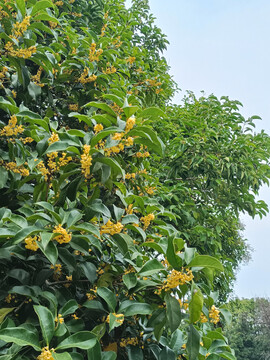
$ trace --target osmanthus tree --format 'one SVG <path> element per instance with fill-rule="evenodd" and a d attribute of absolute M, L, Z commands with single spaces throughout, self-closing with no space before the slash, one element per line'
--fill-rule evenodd
<path fill-rule="evenodd" d="M 143 33 L 148 30 L 141 26 L 140 17 L 145 8 L 136 0 L 132 11 L 126 11 L 123 1 L 45 0 L 0 0 L 1 33 L 0 88 L 0 164 L 1 220 L 0 275 L 0 359 L 76 360 L 89 359 L 102 360 L 125 359 L 184 359 L 195 360 L 236 359 L 218 324 L 229 316 L 226 308 L 216 308 L 217 295 L 213 286 L 214 278 L 225 270 L 216 256 L 201 255 L 200 248 L 193 247 L 171 223 L 178 216 L 159 203 L 159 197 L 154 193 L 159 180 L 153 175 L 153 162 L 162 158 L 165 146 L 153 129 L 152 123 L 166 117 L 164 110 L 149 105 L 165 104 L 173 90 L 174 85 L 168 74 L 165 60 L 158 56 L 147 57 L 149 43 Z M 157 34 L 157 40 L 162 49 L 165 40 Z M 153 32 L 159 32 L 150 26 Z"/>
<path fill-rule="evenodd" d="M 269 160 L 270 138 L 264 131 L 254 133 L 256 115 L 246 120 L 239 112 L 241 105 L 238 101 L 233 101 L 226 97 L 218 99 L 214 96 L 196 98 L 193 93 L 189 93 L 184 100 L 183 105 L 167 106 L 166 113 L 169 119 L 157 121 L 154 125 L 155 129 L 163 128 L 159 135 L 167 145 L 165 157 L 159 162 L 160 174 L 160 180 L 163 185 L 159 190 L 159 194 L 162 205 L 176 214 L 176 221 L 172 222 L 188 245 L 197 249 L 199 253 L 215 256 L 221 261 L 226 271 L 215 279 L 216 289 L 220 290 L 220 299 L 225 301 L 231 290 L 236 271 L 240 263 L 249 256 L 249 250 L 246 242 L 242 237 L 241 231 L 243 227 L 239 219 L 241 212 L 245 212 L 254 217 L 255 215 L 264 216 L 268 209 L 264 201 L 256 199 L 260 186 L 264 183 L 268 184 L 270 175 Z"/>

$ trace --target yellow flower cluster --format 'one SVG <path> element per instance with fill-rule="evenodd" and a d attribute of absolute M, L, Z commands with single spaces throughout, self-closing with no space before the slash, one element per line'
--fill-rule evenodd
<path fill-rule="evenodd" d="M 48 142 L 51 146 L 51 144 L 56 142 L 59 141 L 59 137 L 58 134 L 53 132 L 51 136 L 48 140 Z"/>
<path fill-rule="evenodd" d="M 50 268 L 55 270 L 54 271 L 53 277 L 55 280 L 59 280 L 60 276 L 61 278 L 62 272 L 62 265 L 60 264 L 54 264 L 56 265 L 51 265 Z"/>
<path fill-rule="evenodd" d="M 37 168 L 41 173 L 44 177 L 45 181 L 49 180 L 48 179 L 48 177 L 50 173 L 49 171 L 45 166 L 43 161 L 41 161 L 37 164 L 36 168 L 37 166 Z"/>
<path fill-rule="evenodd" d="M 0 82 L 2 86 L 3 81 L 6 76 L 7 71 L 8 73 L 8 68 L 4 66 L 0 72 Z"/>
<path fill-rule="evenodd" d="M 50 349 L 52 350 L 50 351 L 48 346 L 47 346 L 43 348 L 42 347 L 42 351 L 41 353 L 37 358 L 37 360 L 54 360 L 54 357 L 52 356 L 52 352 L 54 352 L 54 349 Z"/>
<path fill-rule="evenodd" d="M 115 133 L 112 138 L 114 140 L 120 141 L 124 135 L 124 133 Z"/>
<path fill-rule="evenodd" d="M 21 175 L 22 176 L 28 176 L 29 174 L 29 170 L 24 167 L 23 165 L 17 166 L 18 165 L 14 162 L 12 162 L 4 163 L 1 159 L 0 164 L 0 166 L 2 166 L 6 168 L 6 169 L 15 173 L 17 173 Z M 27 165 L 27 163 L 24 164 Z"/>
<path fill-rule="evenodd" d="M 214 306 L 216 305 L 212 305 L 211 310 L 209 312 L 209 317 L 211 320 L 209 321 L 213 323 L 216 324 L 220 321 L 220 317 L 219 315 L 220 311 Z"/>
<path fill-rule="evenodd" d="M 102 27 L 100 36 L 103 37 L 105 34 L 106 29 L 108 25 L 109 24 L 104 24 L 104 26 Z"/>
<path fill-rule="evenodd" d="M 131 130 L 134 126 L 136 122 L 136 118 L 134 117 L 130 117 L 132 118 L 128 118 L 126 122 L 125 132 L 127 132 Z"/>
<path fill-rule="evenodd" d="M 113 235 L 121 232 L 124 226 L 119 222 L 118 222 L 115 224 L 109 220 L 107 220 L 109 221 L 105 224 L 101 226 L 100 234 L 108 234 Z"/>
<path fill-rule="evenodd" d="M 8 125 L 7 125 L 1 130 L 0 131 L 0 136 L 10 136 L 17 135 L 23 132 L 24 130 L 23 126 L 21 125 L 17 125 L 17 117 L 14 115 L 12 115 L 9 121 Z"/>
<path fill-rule="evenodd" d="M 7 303 L 11 303 L 16 297 L 16 295 L 10 294 L 8 294 L 5 299 L 6 304 Z"/>
<path fill-rule="evenodd" d="M 5 49 L 9 55 L 13 57 L 17 57 L 26 59 L 31 57 L 32 55 L 32 54 L 36 53 L 36 46 L 32 46 L 28 48 L 15 50 L 13 46 L 14 46 L 12 42 L 9 41 L 5 46 Z"/>
<path fill-rule="evenodd" d="M 54 228 L 53 233 L 55 233 L 60 234 L 54 238 L 59 244 L 67 243 L 71 241 L 72 234 L 67 231 L 67 230 L 63 228 L 61 224 L 60 224 Z"/>
<path fill-rule="evenodd" d="M 39 248 L 37 242 L 38 241 L 40 241 L 40 237 L 38 236 L 33 236 L 35 237 L 30 236 L 26 238 L 25 237 L 25 241 L 24 239 L 26 246 L 25 244 L 25 248 L 33 251 L 37 251 Z"/>
<path fill-rule="evenodd" d="M 82 13 L 72 12 L 70 14 L 76 17 L 82 17 Z"/>
<path fill-rule="evenodd" d="M 114 103 L 110 105 L 110 106 L 115 113 L 117 113 L 120 118 L 121 118 L 121 114 L 123 111 L 123 109 L 114 102 Z"/>
<path fill-rule="evenodd" d="M 128 146 L 132 146 L 134 141 L 134 138 L 132 137 L 128 137 L 125 141 L 125 145 Z"/>
<path fill-rule="evenodd" d="M 138 152 L 134 155 L 138 158 L 143 158 L 151 156 L 149 155 L 151 154 L 147 151 L 143 153 L 142 152 Z"/>
<path fill-rule="evenodd" d="M 60 158 L 58 152 L 52 152 L 48 154 L 47 153 L 48 161 L 49 173 L 53 174 L 55 172 L 59 171 L 59 169 L 69 163 L 72 159 L 71 155 L 67 157 L 67 153 L 65 153 L 63 152 L 61 157 Z"/>
<path fill-rule="evenodd" d="M 133 211 L 133 205 L 131 204 L 129 204 L 127 208 L 125 210 L 127 214 L 133 214 L 134 209 Z"/>
<path fill-rule="evenodd" d="M 144 189 L 147 194 L 152 195 L 153 195 L 156 190 L 156 187 L 145 187 L 145 189 Z"/>
<path fill-rule="evenodd" d="M 120 342 L 120 347 L 126 347 L 127 345 L 131 345 L 135 346 L 138 345 L 139 341 L 138 342 L 138 338 L 133 338 L 127 337 L 129 338 L 124 339 L 126 338 L 122 338 Z"/>
<path fill-rule="evenodd" d="M 205 317 L 204 313 L 201 312 L 200 318 L 200 322 L 203 323 L 209 322 L 208 321 L 208 320 L 206 316 Z"/>
<path fill-rule="evenodd" d="M 86 179 L 90 177 L 90 167 L 92 163 L 92 158 L 90 154 L 89 156 L 90 149 L 90 145 L 84 145 L 83 148 L 83 153 L 81 156 L 81 161 L 80 159 L 81 164 L 82 172 Z"/>
<path fill-rule="evenodd" d="M 134 63 L 136 59 L 136 57 L 132 57 L 130 56 L 127 60 L 126 58 L 126 62 L 130 64 L 130 65 Z"/>
<path fill-rule="evenodd" d="M 26 16 L 21 23 L 17 22 L 13 25 L 13 27 L 12 31 L 15 37 L 17 38 L 23 35 L 23 34 L 27 29 L 30 24 L 30 16 Z"/>
<path fill-rule="evenodd" d="M 97 78 L 97 76 L 93 74 L 89 76 L 89 71 L 90 71 L 88 67 L 85 67 L 83 72 L 79 78 L 78 77 L 78 82 L 80 82 L 82 84 L 91 83 L 89 82 L 94 82 Z"/>
<path fill-rule="evenodd" d="M 97 124 L 94 126 L 94 130 L 95 134 L 96 134 L 103 130 L 103 125 L 101 124 Z"/>
<path fill-rule="evenodd" d="M 117 38 L 112 41 L 112 45 L 116 46 L 115 47 L 115 48 L 119 48 L 122 44 L 123 43 L 120 39 L 120 36 L 117 37 Z"/>
<path fill-rule="evenodd" d="M 48 21 L 50 28 L 53 29 L 57 27 L 58 23 L 53 21 Z"/>
<path fill-rule="evenodd" d="M 68 106 L 70 111 L 78 111 L 78 104 L 69 104 Z"/>
<path fill-rule="evenodd" d="M 46 85 L 40 82 L 41 76 L 43 69 L 44 68 L 40 67 L 39 68 L 36 75 L 32 75 L 31 78 L 36 85 L 40 87 L 44 87 Z"/>
<path fill-rule="evenodd" d="M 186 309 L 184 310 L 188 310 L 189 306 L 189 304 L 187 300 L 186 299 L 183 303 L 180 298 L 178 301 L 180 305 L 180 307 Z"/>
<path fill-rule="evenodd" d="M 140 218 L 140 220 L 144 225 L 144 230 L 148 228 L 152 220 L 153 221 L 155 219 L 155 215 L 151 213 L 145 216 Z"/>
<path fill-rule="evenodd" d="M 63 6 L 64 2 L 63 4 L 63 1 L 56 1 L 55 4 L 57 6 Z"/>
<path fill-rule="evenodd" d="M 157 81 L 157 77 L 156 76 L 154 80 L 150 79 L 146 79 L 145 82 L 148 82 L 150 86 L 154 86 L 152 87 L 156 86 L 160 86 L 162 83 Z"/>
<path fill-rule="evenodd" d="M 116 321 L 117 322 L 120 324 L 122 324 L 124 321 L 124 314 L 119 314 L 113 313 L 111 314 L 117 318 Z M 109 323 L 110 319 L 110 314 L 109 314 L 106 319 L 106 322 Z"/>
<path fill-rule="evenodd" d="M 80 318 L 75 314 L 70 315 L 76 320 L 78 320 Z"/>
<path fill-rule="evenodd" d="M 194 276 L 193 275 L 191 270 L 187 270 L 187 268 L 185 273 L 183 270 L 180 272 L 176 270 L 172 270 L 172 272 L 168 275 L 166 280 L 164 280 L 164 282 L 160 289 L 156 292 L 160 294 L 161 290 L 164 289 L 165 291 L 169 291 L 174 288 L 175 288 L 180 285 L 183 285 L 192 280 Z"/>
<path fill-rule="evenodd" d="M 136 272 L 133 266 L 131 265 L 130 264 L 126 270 L 125 270 L 123 275 L 126 275 L 127 274 Z"/>
<path fill-rule="evenodd" d="M 89 291 L 91 291 L 95 294 L 89 293 L 91 292 L 87 293 L 86 294 L 86 295 L 88 299 L 88 300 L 92 300 L 96 298 L 97 287 L 94 287 L 94 288 Z"/>
<path fill-rule="evenodd" d="M 29 137 L 24 138 L 20 137 L 19 140 L 23 142 L 24 144 L 33 142 L 35 140 L 33 138 Z"/>
<path fill-rule="evenodd" d="M 94 61 L 98 62 L 99 60 L 99 58 L 103 52 L 103 50 L 101 48 L 97 50 L 96 49 L 96 43 L 92 43 L 89 51 L 89 61 L 92 62 Z"/>
<path fill-rule="evenodd" d="M 60 324 L 64 323 L 64 319 L 61 314 L 58 314 L 57 318 L 56 316 L 54 320 L 55 320 L 55 322 Z"/>
<path fill-rule="evenodd" d="M 102 71 L 105 75 L 106 74 L 112 74 L 118 71 L 117 70 L 114 66 L 110 66 L 112 67 L 108 67 L 104 70 L 103 68 Z"/>
<path fill-rule="evenodd" d="M 107 156 L 111 156 L 109 155 L 116 153 L 114 154 L 118 154 L 119 152 L 124 150 L 124 145 L 125 144 L 121 143 L 115 146 L 113 146 L 109 148 L 105 149 L 105 155 Z"/>
<path fill-rule="evenodd" d="M 125 179 L 135 179 L 136 175 L 136 173 L 126 173 L 125 175 Z"/>

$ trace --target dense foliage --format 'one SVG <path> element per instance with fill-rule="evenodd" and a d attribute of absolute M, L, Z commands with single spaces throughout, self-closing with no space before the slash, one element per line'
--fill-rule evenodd
<path fill-rule="evenodd" d="M 213 95 L 208 97 L 203 96 L 198 99 L 191 92 L 184 100 L 183 105 L 177 105 L 167 107 L 166 112 L 168 119 L 165 124 L 161 119 L 154 128 L 162 127 L 161 138 L 167 144 L 165 157 L 163 157 L 160 177 L 163 187 L 160 191 L 163 206 L 173 211 L 177 218 L 177 229 L 181 232 L 181 236 L 189 246 L 196 247 L 199 252 L 217 257 L 224 264 L 225 272 L 216 279 L 216 284 L 220 292 L 221 299 L 225 301 L 230 292 L 238 265 L 249 256 L 248 246 L 241 234 L 242 226 L 239 220 L 239 213 L 246 212 L 252 216 L 258 215 L 262 217 L 268 211 L 265 202 L 255 198 L 262 183 L 268 183 L 269 173 L 269 136 L 263 131 L 257 134 L 253 133 L 254 122 L 257 116 L 246 119 L 239 113 L 241 104 L 237 101 L 232 101 L 225 97 L 220 100 Z"/>
<path fill-rule="evenodd" d="M 244 360 L 248 359 L 253 360 L 260 358 L 266 360 L 270 359 L 270 341 L 269 337 L 270 323 L 270 304 L 269 299 L 261 298 L 256 298 L 254 299 L 236 299 L 229 302 L 228 307 L 232 314 L 232 321 L 230 325 L 226 326 L 225 331 L 229 339 L 230 343 L 234 349 L 238 360 Z"/>
<path fill-rule="evenodd" d="M 228 124 L 227 100 L 216 106 L 224 117 L 224 126 L 220 126 L 217 118 L 215 131 L 204 124 L 204 104 L 211 120 L 215 118 L 213 105 L 218 99 L 196 100 L 178 107 L 168 107 L 168 103 L 175 90 L 175 85 L 168 73 L 168 66 L 161 54 L 167 42 L 160 30 L 155 26 L 146 1 L 136 0 L 130 10 L 126 10 L 123 1 L 79 0 L 52 1 L 48 0 L 0 0 L 1 33 L 0 88 L 0 194 L 1 198 L 0 259 L 0 360 L 18 359 L 59 360 L 103 359 L 183 359 L 196 360 L 235 359 L 220 326 L 229 315 L 219 302 L 217 289 L 222 288 L 221 279 L 233 277 L 228 266 L 236 267 L 238 253 L 241 258 L 246 251 L 238 232 L 238 212 L 246 209 L 253 214 L 264 211 L 266 205 L 256 202 L 250 191 L 256 192 L 261 183 L 267 181 L 269 169 L 266 154 L 268 147 L 266 135 L 241 134 L 240 116 Z M 226 141 L 243 141 L 243 154 L 232 157 L 232 145 L 225 149 Z M 235 197 L 241 195 L 244 206 L 237 207 Z M 225 169 L 216 168 L 217 162 L 222 160 Z M 212 158 L 217 151 L 219 159 Z M 213 235 L 213 242 L 206 241 Z"/>

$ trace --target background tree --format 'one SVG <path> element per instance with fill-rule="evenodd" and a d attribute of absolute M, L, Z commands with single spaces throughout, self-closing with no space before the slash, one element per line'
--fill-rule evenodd
<path fill-rule="evenodd" d="M 236 299 L 229 302 L 228 307 L 232 314 L 232 323 L 224 329 L 229 339 L 230 343 L 235 350 L 237 359 L 258 359 L 258 357 L 264 359 L 270 359 L 269 343 L 269 339 L 270 317 L 269 319 L 270 304 L 269 300 L 264 298 L 257 298 L 253 299 Z"/>
<path fill-rule="evenodd" d="M 1 207 L 0 212 L 0 282 L 0 356 L 4 359 L 72 360 L 157 359 L 181 359 L 198 360 L 236 359 L 220 326 L 228 316 L 228 311 L 219 303 L 216 282 L 221 280 L 223 271 L 228 278 L 227 263 L 221 252 L 215 253 L 215 246 L 206 250 L 195 237 L 196 243 L 183 232 L 178 211 L 186 213 L 183 223 L 188 234 L 192 227 L 186 224 L 189 217 L 196 219 L 194 209 L 200 202 L 204 205 L 193 225 L 204 226 L 203 213 L 207 224 L 221 210 L 228 216 L 235 216 L 228 203 L 222 207 L 224 193 L 220 192 L 215 200 L 213 188 L 206 186 L 206 174 L 198 176 L 197 184 L 190 183 L 187 194 L 192 193 L 194 203 L 191 209 L 189 199 L 185 199 L 185 210 L 172 206 L 165 198 L 168 189 L 164 177 L 157 175 L 164 170 L 164 143 L 154 130 L 173 126 L 175 117 L 182 107 L 166 108 L 176 86 L 168 73 L 168 67 L 160 52 L 166 45 L 166 39 L 154 24 L 146 1 L 134 1 L 131 10 L 125 10 L 124 1 L 30 0 L 0 0 L 1 31 L 0 90 L 1 149 L 0 172 Z M 198 157 L 199 150 L 194 154 L 189 147 L 184 171 L 176 170 L 175 182 L 179 176 L 186 181 L 196 175 L 196 168 L 202 171 Z M 170 137 L 164 139 L 169 151 L 166 160 L 173 175 L 174 163 L 173 147 L 179 148 Z M 267 178 L 261 167 L 263 152 L 260 158 L 255 150 L 258 185 Z M 188 125 L 185 137 L 192 145 L 194 135 Z M 187 103 L 183 107 L 193 116 L 193 107 Z M 246 203 L 250 189 L 247 182 L 244 194 Z M 267 136 L 255 138 L 265 146 Z M 217 184 L 217 173 L 208 165 Z M 240 134 L 236 125 L 229 132 Z M 211 214 L 216 199 L 219 205 Z M 151 47 L 150 39 L 156 42 L 155 48 Z M 237 221 L 235 225 L 232 236 L 236 236 Z M 214 147 L 210 137 L 207 146 Z"/>

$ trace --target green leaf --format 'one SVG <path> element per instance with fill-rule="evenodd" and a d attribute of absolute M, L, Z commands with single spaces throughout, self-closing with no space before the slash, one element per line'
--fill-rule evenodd
<path fill-rule="evenodd" d="M 32 9 L 31 16 L 33 16 L 41 10 L 44 9 L 51 7 L 53 7 L 53 5 L 51 1 L 45 0 L 40 0 L 42 1 L 37 1 L 35 5 L 34 5 Z"/>
<path fill-rule="evenodd" d="M 116 353 L 112 351 L 107 351 L 109 352 L 103 352 L 102 355 L 102 360 L 116 360 L 117 356 L 117 354 Z"/>
<path fill-rule="evenodd" d="M 174 332 L 180 325 L 182 316 L 181 315 L 180 305 L 177 299 L 174 297 L 168 294 L 165 295 L 166 308 L 166 312 L 169 326 L 172 332 Z"/>
<path fill-rule="evenodd" d="M 70 299 L 59 311 L 59 312 L 63 317 L 73 313 L 78 309 L 78 304 L 75 299 Z"/>
<path fill-rule="evenodd" d="M 146 303 L 144 303 L 134 302 L 133 304 L 128 306 L 124 309 L 122 310 L 125 316 L 142 315 L 148 315 L 152 313 L 152 309 L 150 305 Z"/>
<path fill-rule="evenodd" d="M 187 265 L 190 267 L 204 267 L 213 268 L 217 270 L 224 271 L 223 265 L 221 264 L 219 260 L 211 256 L 205 255 L 198 255 Z"/>
<path fill-rule="evenodd" d="M 140 113 L 138 117 L 144 119 L 151 119 L 156 120 L 157 117 L 161 117 L 166 118 L 168 117 L 164 111 L 163 112 L 160 108 L 152 107 L 151 107 L 146 109 L 141 112 Z"/>
<path fill-rule="evenodd" d="M 203 305 L 203 296 L 202 292 L 198 289 L 195 289 L 192 294 L 192 298 L 189 305 L 190 321 L 192 323 L 193 323 L 199 320 L 202 311 Z"/>
<path fill-rule="evenodd" d="M 25 15 L 25 0 L 16 0 L 17 7 L 20 11 L 22 15 L 23 18 Z"/>
<path fill-rule="evenodd" d="M 97 236 L 100 237 L 100 233 L 98 228 L 94 225 L 90 223 L 80 223 L 82 224 L 77 224 L 75 227 L 74 225 L 70 228 L 74 230 L 84 231 L 86 232 Z"/>
<path fill-rule="evenodd" d="M 88 360 L 101 360 L 102 358 L 101 351 L 101 347 L 99 342 L 97 342 L 95 346 L 90 349 L 87 350 L 87 352 Z"/>
<path fill-rule="evenodd" d="M 14 307 L 12 308 L 1 308 L 0 311 L 0 324 L 2 323 L 6 315 L 13 311 L 15 309 Z"/>
<path fill-rule="evenodd" d="M 73 360 L 71 356 L 72 355 L 68 355 L 70 354 L 66 352 L 62 353 L 59 353 L 53 352 L 52 355 L 55 360 Z"/>
<path fill-rule="evenodd" d="M 115 310 L 117 302 L 115 294 L 110 290 L 104 287 L 101 287 L 97 289 L 97 294 L 103 299 L 104 299 L 107 304 L 110 311 L 111 312 L 115 312 Z"/>
<path fill-rule="evenodd" d="M 8 179 L 8 172 L 4 167 L 0 166 L 0 188 L 1 190 L 4 186 L 5 187 L 6 184 Z"/>
<path fill-rule="evenodd" d="M 106 331 L 106 323 L 101 323 L 103 324 L 100 324 L 96 326 L 95 327 L 95 328 L 90 331 L 98 338 L 99 341 L 102 337 L 103 337 Z"/>
<path fill-rule="evenodd" d="M 225 320 L 228 326 L 231 323 L 232 319 L 232 315 L 230 311 L 224 308 L 221 308 L 219 309 Z"/>
<path fill-rule="evenodd" d="M 93 163 L 102 163 L 107 165 L 111 167 L 112 173 L 114 173 L 117 175 L 121 175 L 124 179 L 125 175 L 125 171 L 124 170 L 116 160 L 111 158 L 105 157 L 98 157 L 93 160 Z"/>
<path fill-rule="evenodd" d="M 137 275 L 136 277 L 135 273 L 129 273 L 125 275 L 124 274 L 122 278 L 124 283 L 126 286 L 128 290 L 135 286 L 136 286 L 137 282 Z"/>
<path fill-rule="evenodd" d="M 154 259 L 147 261 L 144 265 L 139 272 L 140 276 L 148 276 L 153 274 L 158 273 L 162 270 L 165 270 L 162 264 L 157 259 Z"/>
<path fill-rule="evenodd" d="M 43 306 L 39 305 L 35 305 L 33 306 L 35 311 L 38 316 L 43 338 L 46 342 L 47 346 L 49 346 L 50 341 L 52 338 L 54 334 L 55 328 L 55 324 L 53 315 L 50 310 Z"/>
<path fill-rule="evenodd" d="M 190 325 L 189 333 L 188 336 L 187 347 L 186 347 L 188 355 L 189 355 L 189 360 L 197 360 L 197 357 L 199 353 L 200 345 L 200 335 L 193 325 Z"/>
<path fill-rule="evenodd" d="M 176 270 L 181 271 L 182 267 L 182 260 L 179 256 L 175 254 L 174 244 L 174 240 L 172 237 L 168 237 L 168 246 L 166 254 L 167 259 L 171 266 Z"/>
<path fill-rule="evenodd" d="M 36 350 L 42 351 L 39 345 L 39 341 L 37 335 L 33 332 L 22 327 L 8 327 L 10 328 L 5 328 L 1 330 L 0 331 L 0 340 L 2 340 L 9 343 L 10 342 L 17 344 L 21 346 L 31 346 Z"/>
<path fill-rule="evenodd" d="M 97 269 L 96 269 L 95 265 L 89 262 L 84 262 L 80 264 L 80 266 L 82 269 L 84 273 L 88 280 L 92 283 L 94 283 L 97 278 L 97 274 L 96 273 Z"/>
<path fill-rule="evenodd" d="M 142 350 L 138 347 L 131 346 L 127 348 L 128 354 L 128 359 L 131 360 L 143 360 L 144 358 Z"/>
<path fill-rule="evenodd" d="M 58 251 L 56 246 L 54 242 L 50 241 L 44 250 L 44 247 L 40 244 L 38 244 L 41 250 L 47 258 L 54 266 L 57 261 L 58 257 Z"/>
<path fill-rule="evenodd" d="M 86 104 L 85 103 L 84 107 L 94 107 L 100 109 L 109 114 L 113 116 L 114 117 L 116 117 L 116 113 L 112 110 L 112 108 L 105 103 L 97 102 L 90 102 Z"/>
<path fill-rule="evenodd" d="M 96 336 L 89 331 L 82 331 L 74 334 L 63 340 L 56 348 L 56 350 L 65 349 L 76 347 L 85 350 L 90 349 L 96 345 L 97 340 Z"/>

